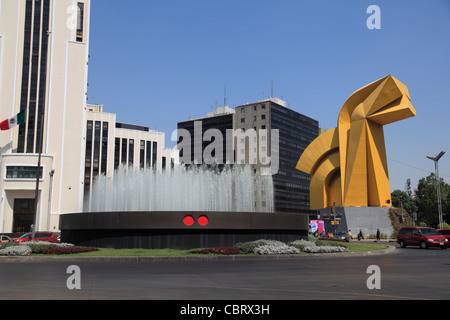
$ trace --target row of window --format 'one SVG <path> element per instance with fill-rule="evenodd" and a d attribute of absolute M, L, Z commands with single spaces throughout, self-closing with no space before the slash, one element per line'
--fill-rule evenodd
<path fill-rule="evenodd" d="M 261 115 L 261 120 L 265 120 L 266 119 L 266 115 L 264 114 Z M 245 123 L 245 118 L 241 118 L 241 123 Z M 255 114 L 253 121 L 257 121 L 257 117 Z"/>
<path fill-rule="evenodd" d="M 37 166 L 6 166 L 6 178 L 9 179 L 36 179 Z M 40 167 L 39 174 L 39 178 L 42 179 L 42 167 Z"/>

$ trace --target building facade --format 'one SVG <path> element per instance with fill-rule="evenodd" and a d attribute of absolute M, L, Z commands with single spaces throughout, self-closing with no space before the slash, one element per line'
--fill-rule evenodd
<path fill-rule="evenodd" d="M 232 130 L 234 127 L 234 109 L 226 106 L 216 108 L 213 112 L 208 113 L 206 117 L 197 118 L 178 123 L 177 128 L 178 136 L 177 140 L 179 149 L 179 156 L 181 160 L 185 165 L 192 164 L 215 164 L 221 166 L 227 163 L 234 162 L 234 156 L 233 137 L 227 134 L 227 130 Z"/>
<path fill-rule="evenodd" d="M 80 0 L 75 2 L 71 0 L 0 0 L 0 119 L 7 119 L 25 109 L 27 113 L 25 124 L 11 130 L 0 132 L 1 165 L 0 170 L 1 205 L 0 224 L 0 232 L 29 231 L 34 203 L 36 169 L 38 160 L 38 154 L 42 152 L 38 207 L 39 215 L 36 222 L 40 229 L 57 230 L 60 213 L 77 212 L 82 210 L 83 194 L 83 165 L 84 143 L 82 139 L 85 125 L 85 111 L 88 64 L 90 0 Z"/>
<path fill-rule="evenodd" d="M 176 153 L 164 148 L 164 134 L 139 126 L 117 123 L 115 114 L 104 113 L 101 106 L 86 105 L 89 49 L 90 0 L 0 0 L 0 119 L 8 119 L 26 109 L 26 122 L 17 127 L 0 133 L 0 233 L 15 233 L 28 232 L 34 222 L 35 204 L 37 211 L 35 230 L 59 231 L 59 215 L 67 213 L 82 212 L 89 204 L 90 189 L 97 175 L 102 174 L 113 176 L 115 168 L 122 164 L 136 168 L 152 168 L 160 170 L 177 161 Z M 42 160 L 37 171 L 39 155 Z M 36 188 L 38 195 L 36 203 L 35 198 Z"/>
<path fill-rule="evenodd" d="M 97 176 L 101 174 L 109 177 L 113 177 L 116 170 L 121 166 L 125 166 L 133 168 L 137 170 L 169 170 L 178 164 L 178 152 L 169 148 L 165 148 L 165 133 L 151 130 L 147 127 L 116 122 L 116 114 L 103 112 L 103 105 L 86 105 L 86 138 L 84 165 L 84 211 L 90 211 L 90 202 L 92 194 L 92 186 Z"/>
<path fill-rule="evenodd" d="M 245 144 L 245 149 L 236 150 L 236 154 L 245 153 L 247 161 L 251 161 L 253 167 L 256 172 L 266 173 L 267 162 L 264 157 L 270 157 L 271 161 L 270 165 L 273 169 L 277 158 L 276 168 L 272 172 L 274 191 L 274 211 L 279 212 L 305 213 L 309 212 L 309 192 L 310 176 L 295 169 L 298 159 L 309 144 L 318 136 L 319 128 L 318 121 L 306 116 L 286 107 L 286 102 L 275 97 L 253 103 L 236 107 L 235 128 L 247 131 L 252 129 L 257 135 L 257 145 Z M 251 154 L 256 155 L 255 159 L 251 159 Z M 274 140 L 274 134 L 279 136 Z M 273 146 L 274 141 L 279 146 Z"/>
<path fill-rule="evenodd" d="M 206 131 L 217 129 L 223 138 L 223 148 L 215 148 L 215 158 L 219 164 L 232 163 L 237 165 L 249 164 L 256 174 L 272 175 L 274 194 L 274 212 L 309 213 L 309 190 L 310 176 L 296 169 L 297 161 L 307 146 L 319 135 L 319 122 L 286 107 L 286 101 L 273 97 L 259 102 L 239 106 L 234 109 L 221 107 L 204 117 L 178 123 L 178 145 L 180 149 L 180 158 L 182 162 L 192 164 L 205 164 L 205 157 L 211 153 L 211 139 L 205 137 Z M 183 143 L 184 136 L 180 133 L 180 129 L 185 129 L 189 141 Z M 185 156 L 186 148 L 190 151 L 190 156 Z"/>

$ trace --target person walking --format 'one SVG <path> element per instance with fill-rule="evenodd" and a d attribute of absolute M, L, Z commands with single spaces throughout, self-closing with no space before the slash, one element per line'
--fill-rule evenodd
<path fill-rule="evenodd" d="M 358 240 L 359 242 L 362 238 L 363 240 L 363 235 L 361 229 L 360 230 L 358 234 Z"/>
<path fill-rule="evenodd" d="M 380 241 L 380 231 L 377 227 L 376 239 L 377 237 L 377 242 Z"/>

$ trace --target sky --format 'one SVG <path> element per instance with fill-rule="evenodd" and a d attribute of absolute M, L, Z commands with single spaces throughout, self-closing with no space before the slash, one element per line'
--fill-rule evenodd
<path fill-rule="evenodd" d="M 216 107 L 224 105 L 224 92 L 226 87 L 227 104 L 233 108 L 270 97 L 272 87 L 274 96 L 286 101 L 289 108 L 319 121 L 319 126 L 328 130 L 336 127 L 339 113 L 346 99 L 358 89 L 389 74 L 407 85 L 417 116 L 384 126 L 385 139 L 391 190 L 405 190 L 406 179 L 411 179 L 412 189 L 416 188 L 419 180 L 435 170 L 434 163 L 425 156 L 436 156 L 441 151 L 448 151 L 439 162 L 439 173 L 446 183 L 450 182 L 450 0 L 369 0 L 307 0 L 130 0 L 125 2 L 116 0 L 91 0 L 88 104 L 104 104 L 104 112 L 117 113 L 117 121 L 145 126 L 166 133 L 166 147 L 174 147 L 177 142 L 171 141 L 171 135 L 179 122 L 206 115 Z M 377 5 L 380 10 L 380 29 L 368 29 L 367 20 L 373 22 L 372 11 L 366 13 L 369 5 Z"/>

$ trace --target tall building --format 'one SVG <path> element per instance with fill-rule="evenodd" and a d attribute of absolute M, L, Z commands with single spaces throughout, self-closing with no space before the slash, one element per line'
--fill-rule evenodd
<path fill-rule="evenodd" d="M 259 155 L 253 165 L 255 171 L 264 170 L 264 157 L 269 156 L 273 162 L 277 155 L 270 152 L 278 152 L 278 169 L 273 176 L 274 192 L 274 208 L 276 212 L 309 213 L 309 192 L 310 176 L 296 169 L 297 162 L 306 147 L 318 136 L 319 130 L 318 121 L 287 108 L 286 101 L 273 97 L 259 102 L 239 106 L 236 108 L 235 123 L 235 128 L 246 130 L 253 129 L 257 134 L 258 146 L 249 146 L 255 149 L 253 153 Z M 272 148 L 272 135 L 278 133 L 278 148 Z M 236 154 L 245 152 L 247 156 L 251 151 L 247 143 L 245 150 L 236 150 Z"/>
<path fill-rule="evenodd" d="M 103 112 L 103 106 L 86 105 L 89 47 L 90 0 L 0 0 L 0 121 L 11 117 L 26 109 L 25 123 L 8 131 L 0 131 L 0 233 L 13 233 L 28 232 L 34 222 L 36 175 L 39 177 L 36 230 L 58 231 L 60 214 L 80 212 L 89 207 L 91 190 L 95 177 L 102 174 L 112 177 L 116 168 L 121 164 L 137 168 L 162 170 L 177 163 L 177 153 L 164 147 L 164 133 L 153 131 L 146 127 L 117 122 L 115 114 Z M 36 171 L 39 155 L 41 159 L 40 169 Z"/>
<path fill-rule="evenodd" d="M 2 199 L 0 211 L 0 232 L 28 231 L 33 215 L 36 170 L 38 159 L 38 153 L 42 152 L 41 168 L 38 173 L 40 177 L 38 209 L 40 213 L 36 224 L 42 229 L 57 230 L 60 213 L 77 212 L 82 210 L 84 165 L 83 157 L 84 151 L 85 111 L 88 65 L 90 0 L 73 1 L 69 0 L 0 0 L 0 119 L 7 119 L 23 110 L 27 112 L 25 124 L 11 130 L 0 132 L 1 165 L 0 170 Z"/>
<path fill-rule="evenodd" d="M 124 123 L 116 122 L 116 114 L 103 112 L 103 105 L 86 105 L 86 137 L 84 167 L 84 211 L 90 210 L 90 203 L 92 192 L 92 186 L 96 177 L 100 174 L 113 178 L 115 172 L 121 165 L 133 168 L 137 170 L 141 169 L 145 170 L 149 169 L 158 171 L 171 169 L 178 164 L 178 151 L 164 147 L 165 143 L 165 133 L 151 130 L 148 127 Z"/>
<path fill-rule="evenodd" d="M 177 127 L 178 131 L 178 146 L 183 145 L 179 153 L 180 160 L 186 164 L 211 164 L 214 162 L 220 166 L 230 162 L 234 162 L 233 137 L 227 135 L 227 130 L 232 130 L 234 126 L 234 109 L 226 106 L 216 108 L 213 112 L 208 113 L 207 116 L 193 119 L 178 123 Z M 212 137 L 215 133 L 222 138 L 219 148 L 207 148 L 215 142 L 215 137 Z M 211 133 L 211 136 L 205 136 L 205 132 Z M 186 135 L 183 135 L 182 130 L 185 130 Z M 222 148 L 222 152 L 218 151 Z"/>
<path fill-rule="evenodd" d="M 274 197 L 274 208 L 275 212 L 309 213 L 309 188 L 310 176 L 295 169 L 299 158 L 306 147 L 318 136 L 319 130 L 317 121 L 292 110 L 286 107 L 286 102 L 280 99 L 272 97 L 258 102 L 239 106 L 234 109 L 227 107 L 227 109 L 217 108 L 214 113 L 210 113 L 205 117 L 177 123 L 180 137 L 180 129 L 185 129 L 188 141 L 183 141 L 186 137 L 178 138 L 178 144 L 180 151 L 180 160 L 184 158 L 184 162 L 200 164 L 205 163 L 205 155 L 210 155 L 211 139 L 205 139 L 204 134 L 209 130 L 214 129 L 218 130 L 223 138 L 223 147 L 221 153 L 214 149 L 216 159 L 225 164 L 228 158 L 232 164 L 250 164 L 255 174 L 272 174 Z M 190 157 L 185 155 L 186 147 L 190 153 Z M 227 131 L 231 131 L 233 135 L 227 134 Z"/>

